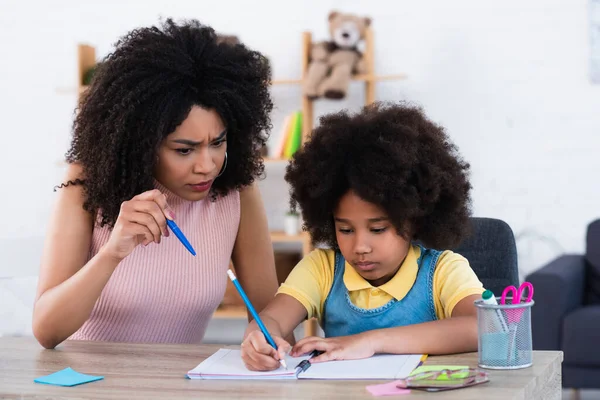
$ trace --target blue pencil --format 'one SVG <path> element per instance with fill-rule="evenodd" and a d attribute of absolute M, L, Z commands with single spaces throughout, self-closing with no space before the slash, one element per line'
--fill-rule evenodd
<path fill-rule="evenodd" d="M 189 242 L 185 236 L 181 231 L 177 225 L 173 220 L 167 219 L 166 222 L 169 227 L 171 230 L 189 252 L 194 256 L 196 256 L 196 253 L 192 246 Z"/>
<path fill-rule="evenodd" d="M 265 336 L 268 343 L 277 351 L 277 346 L 273 339 L 260 318 L 244 291 L 233 272 L 229 269 L 227 273 L 230 279 L 238 291 L 246 306 L 252 315 L 257 324 Z M 287 369 L 286 363 L 284 359 L 280 359 L 280 363 L 283 367 Z"/>

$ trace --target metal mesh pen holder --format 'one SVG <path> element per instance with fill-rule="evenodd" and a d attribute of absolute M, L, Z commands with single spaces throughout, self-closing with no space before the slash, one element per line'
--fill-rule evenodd
<path fill-rule="evenodd" d="M 528 367 L 532 365 L 531 309 L 535 301 L 512 304 L 512 298 L 507 297 L 506 304 L 485 304 L 482 299 L 476 301 L 478 324 L 478 363 L 480 367 L 491 369 L 516 369 Z M 496 298 L 499 303 L 500 298 Z"/>

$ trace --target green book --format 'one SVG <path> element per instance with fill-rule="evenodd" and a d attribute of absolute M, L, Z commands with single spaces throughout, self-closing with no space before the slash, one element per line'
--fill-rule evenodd
<path fill-rule="evenodd" d="M 301 148 L 302 142 L 302 113 L 299 111 L 295 112 L 290 125 L 291 132 L 289 133 L 287 142 L 285 148 L 284 157 L 290 159 L 296 151 Z"/>

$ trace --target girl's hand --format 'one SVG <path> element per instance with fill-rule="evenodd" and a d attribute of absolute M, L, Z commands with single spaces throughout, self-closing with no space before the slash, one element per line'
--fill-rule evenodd
<path fill-rule="evenodd" d="M 310 359 L 310 363 L 315 363 L 336 360 L 342 360 L 359 359 L 371 357 L 375 352 L 372 344 L 367 335 L 363 334 L 356 335 L 326 338 L 312 336 L 301 339 L 293 348 L 290 354 L 295 357 L 310 353 L 314 350 L 320 351 L 324 353 Z"/>
<path fill-rule="evenodd" d="M 174 214 L 169 208 L 166 200 L 166 196 L 159 191 L 155 189 L 140 194 L 121 204 L 120 212 L 117 219 L 108 241 L 102 250 L 114 258 L 121 260 L 130 254 L 140 243 L 146 245 L 151 242 L 160 243 L 162 235 L 169 237 L 169 232 L 166 223 L 166 218 L 174 219 Z"/>
<path fill-rule="evenodd" d="M 277 351 L 267 342 L 263 333 L 259 330 L 254 330 L 245 338 L 241 345 L 241 356 L 244 363 L 249 370 L 256 371 L 267 371 L 274 370 L 280 367 L 279 360 L 285 357 L 286 353 L 291 347 L 289 343 L 279 336 L 272 336 L 278 347 Z"/>

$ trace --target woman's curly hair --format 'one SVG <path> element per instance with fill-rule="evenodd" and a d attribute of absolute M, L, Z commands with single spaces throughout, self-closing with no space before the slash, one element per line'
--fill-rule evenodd
<path fill-rule="evenodd" d="M 374 103 L 353 116 L 345 111 L 321 117 L 319 126 L 312 132 L 310 140 L 293 157 L 286 170 L 285 179 L 290 185 L 290 205 L 293 210 L 300 206 L 305 228 L 311 235 L 313 243 L 322 243 L 339 250 L 336 240 L 333 213 L 343 195 L 352 190 L 361 198 L 382 208 L 400 234 L 434 248 L 450 248 L 458 244 L 469 230 L 470 200 L 469 164 L 460 159 L 456 148 L 449 140 L 443 128 L 428 120 L 421 108 L 404 103 Z"/>
<path fill-rule="evenodd" d="M 213 29 L 194 20 L 186 21 L 179 24 L 168 18 L 161 26 L 135 29 L 117 41 L 114 51 L 99 64 L 88 90 L 82 97 L 73 127 L 74 136 L 66 157 L 68 163 L 82 163 L 85 198 L 84 208 L 94 215 L 100 210 L 102 215 L 101 225 L 114 226 L 122 202 L 154 187 L 153 171 L 157 160 L 157 152 L 161 142 L 183 122 L 194 105 L 216 110 L 227 126 L 228 154 L 228 166 L 211 189 L 211 200 L 250 184 L 265 171 L 259 149 L 266 143 L 271 126 L 270 113 L 273 107 L 269 91 L 271 76 L 270 65 L 264 56 L 240 44 L 232 44 L 220 39 Z M 65 184 L 82 184 L 71 180 Z"/>

